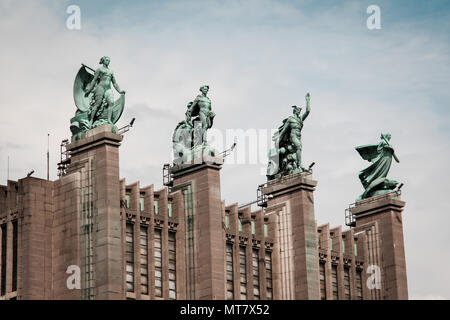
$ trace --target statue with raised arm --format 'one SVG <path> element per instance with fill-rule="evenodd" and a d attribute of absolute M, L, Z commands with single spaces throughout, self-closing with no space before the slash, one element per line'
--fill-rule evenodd
<path fill-rule="evenodd" d="M 399 160 L 394 151 L 392 144 L 390 143 L 391 137 L 391 133 L 381 133 L 381 140 L 379 144 L 371 145 L 366 145 L 355 147 L 355 148 L 362 158 L 371 162 L 369 166 L 359 172 L 359 178 L 365 190 L 363 194 L 356 201 L 374 196 L 391 192 L 396 188 L 398 182 L 394 180 L 390 180 L 386 178 L 391 166 L 392 158 L 399 164 Z"/>
<path fill-rule="evenodd" d="M 78 110 L 75 115 L 71 120 L 71 129 L 73 136 L 73 140 L 77 139 L 81 133 L 101 125 L 106 124 L 114 125 L 118 120 L 123 112 L 125 100 L 125 91 L 121 90 L 115 78 L 113 71 L 109 69 L 110 58 L 104 55 L 100 60 L 101 67 L 95 70 L 83 64 L 76 76 L 73 90 L 74 100 Z M 118 100 L 114 101 L 114 96 L 111 85 L 115 88 L 120 95 Z M 91 74 L 88 70 L 95 72 Z"/>
<path fill-rule="evenodd" d="M 310 95 L 308 92 L 305 97 L 306 103 L 306 110 L 302 115 L 301 110 L 303 109 L 296 106 L 292 106 L 293 110 L 293 115 L 283 120 L 283 123 L 274 135 L 272 139 L 275 143 L 275 148 L 272 148 L 269 152 L 269 162 L 267 170 L 267 176 L 268 180 L 280 178 L 283 176 L 299 172 L 307 171 L 302 165 L 302 151 L 301 132 L 303 127 L 304 121 L 308 116 L 310 112 Z"/>

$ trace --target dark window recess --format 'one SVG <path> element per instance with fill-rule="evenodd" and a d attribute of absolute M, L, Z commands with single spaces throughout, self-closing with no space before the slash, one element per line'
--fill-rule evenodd
<path fill-rule="evenodd" d="M 3 295 L 2 296 L 6 294 L 6 267 L 7 247 L 7 225 L 2 223 L 1 228 L 1 235 L 2 233 L 1 240 L 1 275 L 0 284 L 1 282 L 0 291 L 0 295 Z"/>
<path fill-rule="evenodd" d="M 17 220 L 16 220 L 12 222 L 13 228 L 13 260 L 12 281 L 12 292 L 17 291 L 17 285 L 18 265 L 18 224 Z"/>
<path fill-rule="evenodd" d="M 321 262 L 320 262 L 319 266 L 320 276 L 320 288 L 321 300 L 326 300 L 326 286 L 325 267 L 325 263 Z"/>

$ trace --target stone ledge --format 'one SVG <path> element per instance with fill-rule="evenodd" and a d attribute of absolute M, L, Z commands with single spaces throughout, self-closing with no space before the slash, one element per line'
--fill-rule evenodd
<path fill-rule="evenodd" d="M 310 174 L 300 173 L 290 175 L 286 176 L 280 179 L 274 180 L 267 182 L 267 186 L 263 189 L 263 193 L 267 195 L 271 194 L 274 195 L 278 195 L 300 189 L 310 191 L 314 191 L 317 185 L 317 181 L 310 178 L 311 176 Z"/>
<path fill-rule="evenodd" d="M 209 162 L 196 164 L 195 163 L 191 164 L 181 164 L 175 165 L 169 169 L 169 172 L 174 178 L 177 177 L 198 171 L 207 168 L 212 168 L 210 169 L 220 170 L 223 163 L 223 161 L 213 161 Z M 216 159 L 220 160 L 222 159 L 218 158 Z"/>
<path fill-rule="evenodd" d="M 103 125 L 88 131 L 84 133 L 84 137 L 81 139 L 71 143 L 67 145 L 66 149 L 72 154 L 81 152 L 100 144 L 107 143 L 114 145 L 119 146 L 121 141 L 123 140 L 123 136 L 112 132 L 114 127 L 110 125 Z"/>
<path fill-rule="evenodd" d="M 351 208 L 350 211 L 357 218 L 371 214 L 374 214 L 388 210 L 400 212 L 402 211 L 406 203 L 400 199 L 400 195 L 393 193 L 383 195 L 374 197 L 362 200 L 355 203 L 355 207 Z"/>

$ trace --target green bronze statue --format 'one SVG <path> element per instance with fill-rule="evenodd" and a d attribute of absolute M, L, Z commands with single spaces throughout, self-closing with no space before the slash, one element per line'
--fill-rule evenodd
<path fill-rule="evenodd" d="M 214 156 L 216 151 L 207 144 L 207 130 L 212 127 L 215 114 L 211 108 L 211 102 L 207 95 L 209 89 L 209 85 L 203 85 L 200 89 L 201 94 L 196 97 L 194 101 L 189 102 L 185 114 L 185 120 L 179 122 L 174 131 L 172 139 L 173 145 L 174 164 L 189 163 L 194 159 L 195 153 L 199 151 L 203 154 L 207 153 L 209 156 Z"/>
<path fill-rule="evenodd" d="M 213 124 L 213 120 L 215 116 L 214 112 L 212 112 L 210 99 L 206 96 L 209 90 L 209 85 L 204 85 L 199 89 L 201 94 L 197 96 L 189 107 L 189 112 L 193 122 L 199 121 L 201 124 L 201 144 L 207 144 L 207 130 L 211 128 Z"/>
<path fill-rule="evenodd" d="M 366 145 L 355 147 L 355 148 L 362 158 L 371 162 L 371 165 L 359 172 L 359 178 L 365 190 L 361 196 L 357 198 L 357 201 L 374 196 L 392 192 L 397 186 L 398 182 L 394 180 L 390 180 L 386 178 L 391 166 L 392 158 L 399 164 L 399 160 L 395 153 L 392 144 L 390 143 L 391 135 L 392 134 L 386 133 L 381 135 L 381 140 L 379 144 L 371 145 Z"/>
<path fill-rule="evenodd" d="M 100 60 L 101 67 L 95 70 L 83 64 L 79 70 L 75 79 L 73 91 L 74 99 L 77 109 L 75 117 L 71 119 L 71 124 L 70 128 L 73 135 L 72 140 L 77 140 L 83 132 L 104 124 L 114 125 L 119 119 L 123 111 L 125 102 L 125 91 L 121 90 L 115 78 L 113 71 L 109 69 L 110 58 L 104 55 Z M 120 95 L 118 100 L 114 101 L 114 96 L 111 85 L 115 88 Z M 90 73 L 89 70 L 95 73 Z"/>
<path fill-rule="evenodd" d="M 302 165 L 302 151 L 301 132 L 303 127 L 304 121 L 308 116 L 310 112 L 310 95 L 308 92 L 305 97 L 306 103 L 306 110 L 302 115 L 301 110 L 303 109 L 296 106 L 292 106 L 293 110 L 293 115 L 283 120 L 283 124 L 279 128 L 272 138 L 275 144 L 275 148 L 272 148 L 269 152 L 269 162 L 267 170 L 267 176 L 268 180 L 278 179 L 286 175 L 287 175 L 299 172 L 308 171 Z"/>

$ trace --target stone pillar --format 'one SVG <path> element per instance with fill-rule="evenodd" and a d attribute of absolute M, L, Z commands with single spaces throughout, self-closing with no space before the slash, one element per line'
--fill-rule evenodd
<path fill-rule="evenodd" d="M 23 179 L 19 180 L 19 190 L 21 195 L 23 212 L 23 217 L 18 221 L 21 225 L 19 237 L 20 250 L 19 253 L 21 269 L 21 280 L 18 284 L 18 288 L 20 293 L 19 298 L 25 300 L 38 299 L 40 300 L 52 298 L 51 286 L 52 280 L 52 224 L 51 220 L 53 215 L 52 194 L 52 182 L 32 177 L 28 177 Z M 12 238 L 7 240 L 12 244 Z M 12 228 L 9 234 L 12 235 Z M 12 255 L 10 260 L 12 264 Z"/>
<path fill-rule="evenodd" d="M 279 267 L 277 271 L 281 284 L 281 300 L 314 299 L 320 299 L 319 272 L 319 262 L 314 210 L 313 192 L 317 182 L 311 179 L 309 174 L 298 173 L 275 180 L 269 181 L 262 192 L 269 197 L 267 209 L 267 213 L 273 212 L 277 214 L 278 230 L 276 235 L 277 241 L 274 250 L 279 250 Z"/>
<path fill-rule="evenodd" d="M 220 188 L 220 171 L 222 163 L 221 159 L 215 158 L 214 163 L 208 164 L 177 165 L 171 168 L 171 174 L 173 178 L 173 190 L 182 190 L 184 198 L 185 216 L 186 250 L 186 299 L 199 299 L 203 300 L 218 299 L 225 299 L 225 282 L 224 233 L 222 225 L 222 206 Z"/>
<path fill-rule="evenodd" d="M 120 143 L 123 137 L 112 132 L 112 127 L 108 125 L 103 125 L 86 132 L 81 139 L 68 145 L 67 149 L 71 156 L 71 163 L 67 171 L 68 174 L 77 171 L 81 171 L 82 212 L 80 242 L 81 268 L 85 278 L 87 270 L 93 273 L 93 280 L 88 285 L 89 299 L 93 298 L 102 300 L 125 299 L 123 275 L 121 230 L 120 217 L 119 149 Z"/>
<path fill-rule="evenodd" d="M 356 202 L 355 207 L 349 209 L 355 220 L 355 233 L 363 231 L 366 233 L 369 259 L 369 264 L 377 264 L 381 269 L 381 298 L 391 300 L 404 299 L 408 299 L 407 278 L 403 233 L 402 218 L 402 212 L 406 202 L 401 201 L 399 194 L 394 192 L 387 194 L 373 197 Z M 373 232 L 375 229 L 375 237 L 369 232 Z M 376 246 L 370 246 L 376 240 Z"/>

